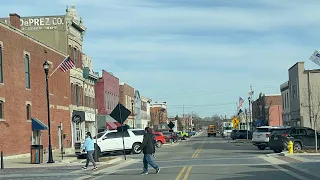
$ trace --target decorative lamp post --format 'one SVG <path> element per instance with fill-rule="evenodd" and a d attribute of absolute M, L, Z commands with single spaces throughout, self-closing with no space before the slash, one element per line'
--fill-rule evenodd
<path fill-rule="evenodd" d="M 51 136 L 51 132 L 50 117 L 50 104 L 49 97 L 48 80 L 48 74 L 50 66 L 47 60 L 46 60 L 43 65 L 44 71 L 45 71 L 46 79 L 46 89 L 47 103 L 47 107 L 48 123 L 48 130 L 49 146 L 49 155 L 47 164 L 48 163 L 54 163 L 54 162 L 52 154 Z"/>

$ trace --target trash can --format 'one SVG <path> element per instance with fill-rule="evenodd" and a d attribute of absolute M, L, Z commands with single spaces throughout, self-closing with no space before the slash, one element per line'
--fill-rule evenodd
<path fill-rule="evenodd" d="M 31 145 L 31 164 L 39 164 L 43 162 L 43 145 Z"/>

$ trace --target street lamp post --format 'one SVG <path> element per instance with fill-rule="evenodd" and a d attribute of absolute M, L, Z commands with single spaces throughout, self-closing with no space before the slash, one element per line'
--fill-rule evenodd
<path fill-rule="evenodd" d="M 50 105 L 49 96 L 48 79 L 48 74 L 50 65 L 49 64 L 47 60 L 46 60 L 43 65 L 44 71 L 45 71 L 46 79 L 46 89 L 47 103 L 47 107 L 48 123 L 48 130 L 49 146 L 49 155 L 47 164 L 48 163 L 54 163 L 53 157 L 52 154 L 51 136 L 51 132 L 50 117 Z"/>
<path fill-rule="evenodd" d="M 134 100 L 131 100 L 131 105 L 132 105 L 131 109 L 133 121 L 133 129 L 135 129 L 135 119 L 133 110 Z"/>

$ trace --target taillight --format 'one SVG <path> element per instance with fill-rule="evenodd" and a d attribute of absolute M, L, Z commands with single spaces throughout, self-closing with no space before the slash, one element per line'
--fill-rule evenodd
<path fill-rule="evenodd" d="M 266 137 L 269 138 L 270 136 L 269 132 L 268 134 L 267 132 Z"/>
<path fill-rule="evenodd" d="M 286 137 L 290 136 L 288 134 L 284 134 L 285 138 Z"/>

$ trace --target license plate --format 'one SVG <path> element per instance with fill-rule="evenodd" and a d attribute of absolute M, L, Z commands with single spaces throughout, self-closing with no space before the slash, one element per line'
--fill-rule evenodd
<path fill-rule="evenodd" d="M 274 137 L 274 140 L 278 140 L 278 138 L 276 137 Z"/>

